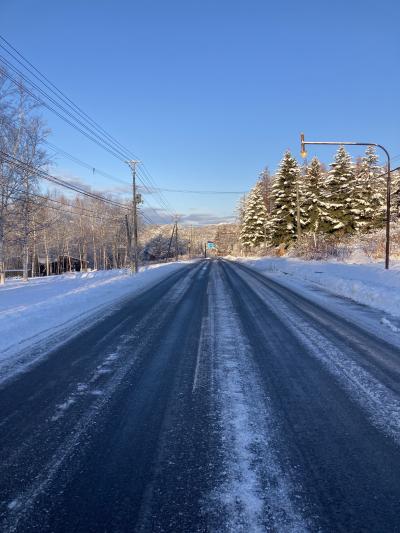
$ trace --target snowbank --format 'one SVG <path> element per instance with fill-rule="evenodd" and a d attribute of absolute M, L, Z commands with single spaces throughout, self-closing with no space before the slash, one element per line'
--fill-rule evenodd
<path fill-rule="evenodd" d="M 189 262 L 174 262 L 176 263 L 156 264 L 143 268 L 135 277 L 126 270 L 97 271 L 86 273 L 74 273 L 33 279 L 26 283 L 22 281 L 7 281 L 5 285 L 0 286 L 0 374 L 21 351 L 25 350 L 31 345 L 62 329 L 85 327 L 90 324 L 91 317 L 98 311 L 128 296 L 140 292 L 188 263 Z"/>
<path fill-rule="evenodd" d="M 364 304 L 388 313 L 396 317 L 400 317 L 400 261 L 393 261 L 390 270 L 386 271 L 383 263 L 352 264 L 348 263 L 313 261 L 307 261 L 291 258 L 267 257 L 269 258 L 234 258 L 238 261 L 242 262 L 264 274 L 315 284 L 336 295 L 349 298 L 358 303 Z"/>

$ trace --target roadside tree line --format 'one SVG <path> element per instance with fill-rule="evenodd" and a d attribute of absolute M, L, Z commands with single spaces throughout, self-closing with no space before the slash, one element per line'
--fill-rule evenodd
<path fill-rule="evenodd" d="M 302 245 L 315 249 L 317 256 L 322 244 L 334 247 L 354 236 L 364 236 L 383 227 L 386 214 L 386 178 L 385 169 L 378 164 L 378 158 L 373 147 L 368 147 L 364 156 L 354 161 L 344 147 L 340 146 L 328 170 L 315 156 L 308 164 L 300 165 L 289 151 L 285 152 L 275 176 L 265 170 L 246 198 L 242 200 L 239 207 L 240 241 L 245 252 L 252 252 L 262 249 L 283 253 L 290 247 Z M 400 181 L 398 172 L 392 175 L 392 219 L 398 221 L 400 214 Z"/>
<path fill-rule="evenodd" d="M 122 206 L 112 205 L 112 197 L 90 189 L 86 189 L 93 197 L 76 194 L 53 184 L 48 187 L 40 172 L 46 172 L 52 163 L 47 148 L 46 139 L 50 133 L 41 115 L 40 104 L 25 90 L 22 82 L 16 85 L 9 80 L 5 71 L 0 69 L 0 278 L 6 272 L 10 275 L 21 275 L 26 279 L 30 276 L 45 275 L 70 270 L 100 269 L 128 267 L 130 263 L 128 237 L 131 232 L 132 222 L 129 201 L 121 202 Z M 168 254 L 169 238 L 172 227 L 148 226 L 139 216 L 140 256 L 143 260 L 154 259 L 164 259 L 175 254 L 175 243 L 171 243 L 171 250 Z M 187 237 L 180 233 L 178 241 L 178 254 L 190 253 Z M 193 239 L 192 252 L 196 252 L 199 247 L 197 241 Z"/>

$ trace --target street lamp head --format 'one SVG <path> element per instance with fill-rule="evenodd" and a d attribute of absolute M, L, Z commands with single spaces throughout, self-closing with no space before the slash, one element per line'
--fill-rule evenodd
<path fill-rule="evenodd" d="M 300 151 L 301 156 L 303 159 L 307 157 L 307 152 L 305 148 L 304 133 L 302 133 L 300 134 L 301 146 L 301 153 Z"/>

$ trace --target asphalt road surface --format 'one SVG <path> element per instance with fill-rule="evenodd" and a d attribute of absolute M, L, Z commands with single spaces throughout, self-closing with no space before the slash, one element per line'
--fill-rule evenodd
<path fill-rule="evenodd" d="M 242 265 L 215 259 L 185 266 L 143 293 L 125 301 L 114 311 L 52 351 L 37 364 L 0 388 L 0 530 L 6 532 L 226 532 L 291 531 L 400 532 L 400 350 L 341 317 Z"/>

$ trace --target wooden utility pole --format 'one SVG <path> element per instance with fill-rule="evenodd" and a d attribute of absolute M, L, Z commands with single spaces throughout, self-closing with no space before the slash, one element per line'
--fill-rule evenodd
<path fill-rule="evenodd" d="M 173 239 L 176 226 L 176 221 L 173 226 L 171 235 L 168 248 L 166 259 L 168 261 L 169 256 L 172 242 Z"/>
<path fill-rule="evenodd" d="M 175 260 L 178 261 L 179 250 L 178 233 L 178 228 L 177 219 L 175 222 Z"/>
<path fill-rule="evenodd" d="M 133 247 L 131 243 L 131 254 L 130 258 L 131 262 L 131 268 L 132 272 L 137 273 L 138 271 L 138 235 L 137 212 L 137 203 L 136 176 L 136 165 L 140 162 L 136 160 L 130 160 L 126 162 L 130 166 L 132 173 L 132 205 L 133 229 Z"/>
<path fill-rule="evenodd" d="M 125 216 L 125 224 L 126 228 L 127 244 L 127 255 L 131 261 L 132 253 L 131 247 L 132 243 L 132 240 L 131 233 L 129 225 L 128 215 L 126 213 Z"/>
<path fill-rule="evenodd" d="M 23 235 L 23 281 L 27 282 L 29 274 L 29 231 L 30 203 L 30 189 L 29 176 L 27 170 L 24 173 L 24 197 L 23 214 L 24 218 Z"/>
<path fill-rule="evenodd" d="M 297 178 L 296 183 L 296 211 L 297 217 L 296 215 L 297 223 L 297 237 L 298 239 L 301 235 L 301 223 L 300 204 L 299 184 L 299 180 Z"/>
<path fill-rule="evenodd" d="M 190 241 L 189 252 L 189 256 L 190 260 L 192 258 L 193 250 L 193 225 L 191 225 L 190 228 Z"/>

